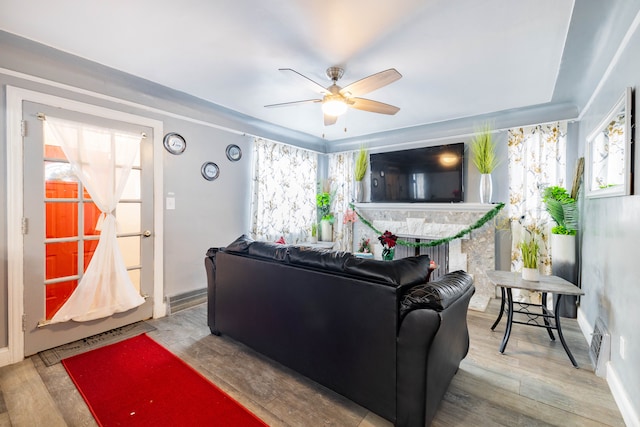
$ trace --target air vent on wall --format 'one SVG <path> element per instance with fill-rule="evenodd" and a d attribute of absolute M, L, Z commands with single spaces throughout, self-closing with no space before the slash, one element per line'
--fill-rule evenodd
<path fill-rule="evenodd" d="M 595 370 L 596 375 L 602 377 L 606 377 L 606 364 L 609 360 L 610 356 L 610 336 L 604 324 L 600 318 L 598 318 L 595 324 L 591 342 L 589 354 Z"/>

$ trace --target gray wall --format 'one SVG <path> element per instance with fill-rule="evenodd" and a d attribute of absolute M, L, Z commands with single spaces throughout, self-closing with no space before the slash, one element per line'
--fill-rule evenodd
<path fill-rule="evenodd" d="M 183 154 L 175 156 L 163 150 L 163 162 L 164 198 L 171 192 L 176 201 L 176 210 L 164 210 L 164 295 L 168 297 L 207 287 L 203 261 L 207 248 L 214 246 L 223 246 L 249 229 L 249 197 L 251 173 L 252 137 L 226 131 L 192 121 L 176 118 L 175 114 L 249 133 L 255 130 L 248 124 L 196 99 L 171 90 L 35 44 L 17 39 L 0 32 L 0 68 L 36 76 L 169 112 L 164 114 L 117 103 L 32 81 L 7 73 L 0 72 L 0 140 L 1 163 L 0 172 L 0 348 L 8 344 L 7 319 L 7 280 L 6 193 L 11 190 L 6 188 L 6 86 L 10 85 L 156 119 L 163 122 L 165 132 L 179 132 L 187 141 L 187 149 Z M 204 161 L 215 161 L 221 169 L 220 177 L 212 183 L 203 179 L 199 170 Z M 239 162 L 233 163 L 226 159 L 225 150 L 228 144 L 236 144 L 242 148 L 243 156 Z"/>
<path fill-rule="evenodd" d="M 582 287 L 585 293 L 580 306 L 591 326 L 600 317 L 607 326 L 612 338 L 610 368 L 616 373 L 624 388 L 637 416 L 640 416 L 640 336 L 637 329 L 640 324 L 640 287 L 638 283 L 640 275 L 640 264 L 638 260 L 638 244 L 640 237 L 640 196 L 582 199 Z M 584 156 L 586 138 L 607 114 L 627 87 L 635 87 L 635 134 L 637 139 L 640 122 L 638 112 L 638 92 L 640 84 L 640 31 L 636 30 L 616 66 L 589 108 L 585 111 L 579 126 L 580 142 L 579 153 Z M 639 149 L 635 142 L 635 185 L 636 195 L 640 187 L 640 177 L 638 173 Z M 626 358 L 622 359 L 620 355 L 620 337 L 626 338 Z"/>

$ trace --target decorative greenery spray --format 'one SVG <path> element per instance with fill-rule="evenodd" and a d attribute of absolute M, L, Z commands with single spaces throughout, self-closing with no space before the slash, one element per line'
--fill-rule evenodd
<path fill-rule="evenodd" d="M 499 211 L 506 205 L 504 203 L 500 203 L 485 214 L 474 224 L 460 231 L 454 235 L 448 237 L 430 241 L 431 242 L 409 242 L 398 238 L 395 242 L 398 245 L 410 247 L 431 247 L 440 245 L 462 237 L 472 231 L 481 227 L 486 223 L 498 215 Z M 368 227 L 377 234 L 382 235 L 383 233 L 374 227 L 372 223 L 365 218 L 356 210 L 355 206 L 352 202 L 350 206 L 364 225 Z"/>
<path fill-rule="evenodd" d="M 472 161 L 481 174 L 490 174 L 496 168 L 499 163 L 495 152 L 497 145 L 493 139 L 490 126 L 486 123 L 475 135 L 470 144 L 470 148 L 472 156 Z"/>
<path fill-rule="evenodd" d="M 354 173 L 356 181 L 362 181 L 365 175 L 368 165 L 368 154 L 367 149 L 361 148 L 358 153 L 356 157 L 355 165 L 355 169 Z"/>

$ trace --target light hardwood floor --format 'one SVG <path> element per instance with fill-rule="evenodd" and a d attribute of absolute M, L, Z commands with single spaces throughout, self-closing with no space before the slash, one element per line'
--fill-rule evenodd
<path fill-rule="evenodd" d="M 559 342 L 550 342 L 544 329 L 515 325 L 505 355 L 497 352 L 504 332 L 504 319 L 494 333 L 489 329 L 498 312 L 498 302 L 493 300 L 485 313 L 470 311 L 468 316 L 472 346 L 447 392 L 432 426 L 625 426 L 605 381 L 594 374 L 588 355 L 588 347 L 574 319 L 562 319 L 565 337 L 581 368 L 573 368 Z M 206 305 L 202 304 L 161 319 L 149 321 L 158 329 L 148 334 L 190 364 L 271 426 L 301 426 L 388 427 L 392 424 L 342 397 L 269 360 L 228 338 L 212 336 L 206 325 Z M 36 355 L 16 365 L 0 368 L 0 426 L 96 426 L 92 416 L 60 363 L 47 368 Z"/>

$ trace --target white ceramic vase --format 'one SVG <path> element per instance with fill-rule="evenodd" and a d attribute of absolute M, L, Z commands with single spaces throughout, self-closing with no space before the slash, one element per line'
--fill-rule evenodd
<path fill-rule="evenodd" d="M 359 181 L 355 181 L 354 190 L 354 198 L 355 202 L 360 203 L 364 202 L 364 182 L 365 181 L 361 180 Z"/>
<path fill-rule="evenodd" d="M 492 178 L 491 174 L 481 174 L 480 179 L 480 185 L 479 189 L 480 195 L 480 203 L 491 203 L 492 195 Z"/>

